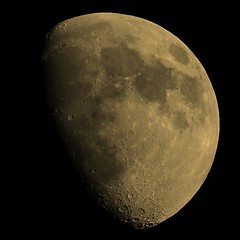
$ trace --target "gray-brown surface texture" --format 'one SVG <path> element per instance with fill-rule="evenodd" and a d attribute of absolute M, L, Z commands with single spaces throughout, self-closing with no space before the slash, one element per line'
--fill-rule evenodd
<path fill-rule="evenodd" d="M 45 64 L 46 87 L 48 102 L 61 137 L 74 164 L 91 190 L 95 193 L 101 205 L 123 222 L 137 228 L 145 228 L 157 225 L 175 214 L 193 197 L 204 181 L 212 165 L 217 147 L 219 132 L 219 115 L 216 97 L 208 76 L 198 59 L 184 43 L 165 29 L 147 20 L 133 16 L 113 13 L 94 13 L 73 18 L 60 23 L 48 35 L 43 57 Z"/>

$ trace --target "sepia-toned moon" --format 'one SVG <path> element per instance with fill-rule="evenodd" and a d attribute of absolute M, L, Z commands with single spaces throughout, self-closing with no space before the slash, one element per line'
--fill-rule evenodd
<path fill-rule="evenodd" d="M 138 17 L 114 13 L 93 13 L 69 19 L 58 24 L 48 35 L 43 55 L 48 103 L 61 138 L 73 163 L 100 204 L 117 219 L 135 228 L 146 228 L 154 226 L 170 218 L 186 205 L 201 187 L 209 172 L 215 157 L 219 134 L 219 114 L 216 96 L 208 75 L 195 55 L 181 40 L 168 31 L 154 23 Z"/>

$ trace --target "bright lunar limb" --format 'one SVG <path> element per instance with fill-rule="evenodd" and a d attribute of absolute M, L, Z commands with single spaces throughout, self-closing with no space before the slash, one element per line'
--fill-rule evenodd
<path fill-rule="evenodd" d="M 216 152 L 219 134 L 219 115 L 217 101 L 213 88 L 207 74 L 198 59 L 181 40 L 160 26 L 147 20 L 134 16 L 112 13 L 95 13 L 72 18 L 60 23 L 48 34 L 43 56 L 48 100 L 58 130 L 71 159 L 102 206 L 121 221 L 135 228 L 147 228 L 157 225 L 175 214 L 188 203 L 202 185 L 212 165 Z"/>

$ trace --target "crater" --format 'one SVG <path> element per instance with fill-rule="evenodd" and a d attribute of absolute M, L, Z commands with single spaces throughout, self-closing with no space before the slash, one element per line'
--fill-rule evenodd
<path fill-rule="evenodd" d="M 189 60 L 187 52 L 181 47 L 180 46 L 175 44 L 171 44 L 169 48 L 169 51 L 171 55 L 175 58 L 175 60 L 185 65 L 187 65 L 188 64 L 190 60 Z"/>

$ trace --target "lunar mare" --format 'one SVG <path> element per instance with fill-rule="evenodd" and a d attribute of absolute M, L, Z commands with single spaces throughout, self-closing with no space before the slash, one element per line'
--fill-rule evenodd
<path fill-rule="evenodd" d="M 47 40 L 43 55 L 48 102 L 61 137 L 72 161 L 96 196 L 101 205 L 123 222 L 135 228 L 147 228 L 157 225 L 175 214 L 188 203 L 202 185 L 213 163 L 217 147 L 219 132 L 219 116 L 216 96 L 207 74 L 198 59 L 182 41 L 165 29 L 147 20 L 138 17 L 113 13 L 94 13 L 73 18 L 60 23 L 47 35 Z"/>

